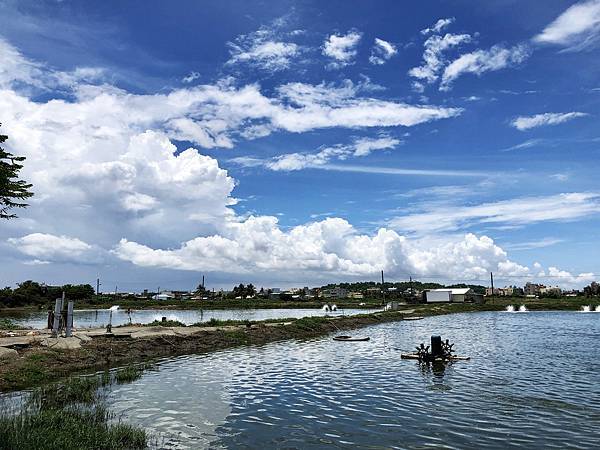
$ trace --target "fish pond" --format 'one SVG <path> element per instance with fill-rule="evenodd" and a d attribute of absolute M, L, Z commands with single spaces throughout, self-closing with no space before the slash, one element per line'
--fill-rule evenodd
<path fill-rule="evenodd" d="M 161 360 L 132 383 L 114 386 L 106 398 L 108 408 L 125 422 L 145 429 L 152 437 L 152 445 L 162 448 L 283 448 L 290 449 L 349 448 L 403 448 L 495 449 L 516 448 L 597 448 L 600 440 L 600 315 L 574 312 L 483 312 L 430 317 L 421 320 L 387 323 L 354 330 L 353 336 L 372 338 L 367 342 L 336 342 L 332 335 L 303 341 L 289 341 Z M 413 350 L 416 345 L 438 334 L 454 343 L 458 354 L 470 356 L 471 361 L 460 361 L 444 366 L 430 366 L 399 358 L 401 353 Z"/>
<path fill-rule="evenodd" d="M 116 387 L 108 398 L 112 408 L 128 422 L 142 426 L 159 438 L 160 446 L 168 448 L 322 448 L 326 446 L 341 448 L 594 448 L 600 440 L 600 316 L 573 312 L 497 313 L 441 315 L 418 321 L 387 323 L 357 330 L 355 336 L 371 336 L 370 342 L 334 342 L 330 336 L 306 341 L 291 341 L 164 360 L 134 383 Z M 471 360 L 440 367 L 422 366 L 416 361 L 400 360 L 400 354 L 429 339 L 435 333 L 454 342 L 459 354 L 471 356 Z"/>
<path fill-rule="evenodd" d="M 339 309 L 335 311 L 326 312 L 321 309 L 293 309 L 280 308 L 276 309 L 240 309 L 206 310 L 199 309 L 193 310 L 168 310 L 158 309 L 136 310 L 129 312 L 124 309 L 118 309 L 112 313 L 112 325 L 115 326 L 139 323 L 144 324 L 151 323 L 164 317 L 168 320 L 178 321 L 188 325 L 201 322 L 207 322 L 212 319 L 223 320 L 247 320 L 254 321 L 271 319 L 294 318 L 299 318 L 311 316 L 334 316 L 362 314 L 377 311 L 373 309 Z M 5 311 L 0 313 L 0 319 L 5 318 L 22 327 L 41 329 L 47 327 L 47 311 Z M 104 327 L 109 323 L 110 311 L 105 309 L 74 310 L 74 327 L 79 328 L 91 328 Z"/>

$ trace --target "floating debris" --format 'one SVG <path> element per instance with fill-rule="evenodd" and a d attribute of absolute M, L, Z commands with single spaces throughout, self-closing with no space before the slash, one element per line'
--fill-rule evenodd
<path fill-rule="evenodd" d="M 363 337 L 363 338 L 344 335 L 338 335 L 340 336 L 335 336 L 334 335 L 333 340 L 337 341 L 356 342 L 360 342 L 369 341 L 371 337 Z"/>

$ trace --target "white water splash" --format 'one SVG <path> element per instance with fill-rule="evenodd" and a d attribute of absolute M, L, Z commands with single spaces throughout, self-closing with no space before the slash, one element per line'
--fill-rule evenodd
<path fill-rule="evenodd" d="M 521 305 L 519 308 L 519 312 L 528 312 L 528 310 L 525 305 Z"/>
<path fill-rule="evenodd" d="M 586 312 L 586 313 L 591 311 L 591 307 L 588 305 L 584 306 L 582 306 L 582 312 Z"/>
<path fill-rule="evenodd" d="M 508 305 L 506 308 L 506 312 L 515 312 L 515 307 L 512 305 Z"/>

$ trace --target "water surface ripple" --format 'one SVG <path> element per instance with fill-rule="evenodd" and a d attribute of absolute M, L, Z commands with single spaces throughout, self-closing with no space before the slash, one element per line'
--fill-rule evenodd
<path fill-rule="evenodd" d="M 521 314 L 497 313 L 460 314 L 427 318 L 421 321 L 387 323 L 355 331 L 357 335 L 369 335 L 372 341 L 357 343 L 334 342 L 330 336 L 302 342 L 293 341 L 165 360 L 133 384 L 116 387 L 110 398 L 113 408 L 128 421 L 142 425 L 159 436 L 158 445 L 167 448 L 284 448 L 315 449 L 327 446 L 334 448 L 558 448 L 597 448 L 600 441 L 600 400 L 599 345 L 600 317 L 575 313 L 545 312 Z M 459 353 L 471 356 L 472 361 L 456 363 L 445 368 L 420 367 L 415 361 L 400 360 L 400 353 L 429 338 L 434 333 L 455 342 Z"/>

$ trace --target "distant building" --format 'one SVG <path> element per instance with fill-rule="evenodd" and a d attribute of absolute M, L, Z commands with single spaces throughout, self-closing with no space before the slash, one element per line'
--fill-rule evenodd
<path fill-rule="evenodd" d="M 364 297 L 363 293 L 361 292 L 349 292 L 348 294 L 348 298 L 353 299 L 363 299 Z"/>
<path fill-rule="evenodd" d="M 372 288 L 367 288 L 366 291 L 365 290 L 367 296 L 371 297 L 375 296 L 376 297 L 381 295 L 381 289 L 376 287 L 370 287 Z"/>
<path fill-rule="evenodd" d="M 553 287 L 551 286 L 547 287 L 540 288 L 539 293 L 543 295 L 558 295 L 558 296 L 562 295 L 562 290 L 560 287 L 556 286 Z"/>
<path fill-rule="evenodd" d="M 483 295 L 475 293 L 471 288 L 442 288 L 440 289 L 434 289 L 425 291 L 426 302 L 431 303 L 452 302 L 456 303 L 473 302 L 483 302 Z"/>
<path fill-rule="evenodd" d="M 165 292 L 163 293 L 157 294 L 152 297 L 152 299 L 157 300 L 168 300 L 173 299 L 176 297 L 170 293 Z"/>
<path fill-rule="evenodd" d="M 333 299 L 346 298 L 348 297 L 348 290 L 344 288 L 339 287 L 335 286 L 337 287 L 326 289 L 324 289 L 321 293 L 323 298 Z"/>
<path fill-rule="evenodd" d="M 524 286 L 523 290 L 525 295 L 528 296 L 536 296 L 540 294 L 541 289 L 543 289 L 547 287 L 543 284 L 539 284 L 528 282 Z"/>
<path fill-rule="evenodd" d="M 523 289 L 513 286 L 507 286 L 509 287 L 498 288 L 494 288 L 492 293 L 492 288 L 486 288 L 486 296 L 523 296 Z"/>

